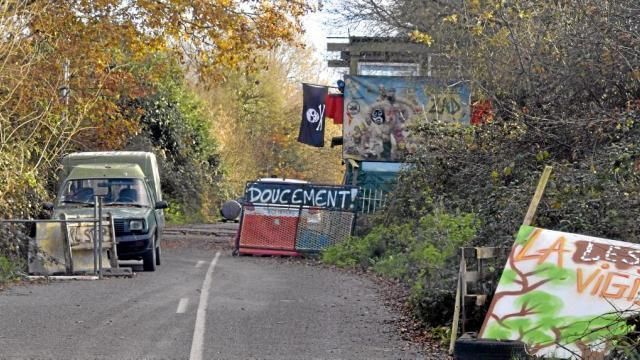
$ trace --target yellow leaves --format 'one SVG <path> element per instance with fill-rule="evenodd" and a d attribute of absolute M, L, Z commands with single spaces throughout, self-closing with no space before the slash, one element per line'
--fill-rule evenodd
<path fill-rule="evenodd" d="M 444 19 L 443 17 L 443 22 L 449 22 L 454 24 L 458 22 L 459 16 L 458 14 L 452 14 L 448 16 L 447 15 Z"/>
<path fill-rule="evenodd" d="M 203 63 L 208 63 L 210 61 L 210 57 L 208 53 L 206 52 L 202 52 L 199 57 L 199 60 Z"/>
<path fill-rule="evenodd" d="M 484 26 L 482 25 L 483 24 L 479 22 L 471 28 L 471 33 L 476 36 L 478 36 L 482 35 L 484 31 Z"/>
<path fill-rule="evenodd" d="M 23 173 L 23 177 L 24 181 L 29 187 L 34 188 L 37 186 L 37 180 L 36 175 L 34 170 Z"/>
<path fill-rule="evenodd" d="M 424 44 L 428 46 L 430 46 L 433 44 L 434 40 L 431 35 L 428 34 L 420 31 L 416 29 L 417 30 L 415 30 L 409 34 L 411 40 L 415 42 Z"/>
<path fill-rule="evenodd" d="M 77 53 L 69 56 L 92 62 L 100 69 L 106 69 L 114 60 L 107 55 L 98 61 L 93 55 L 104 54 L 119 50 L 127 57 L 140 61 L 159 51 L 174 49 L 204 67 L 214 66 L 234 67 L 251 56 L 256 50 L 269 49 L 281 42 L 292 42 L 299 30 L 299 18 L 307 8 L 305 2 L 276 0 L 248 2 L 239 2 L 231 0 L 199 0 L 195 1 L 181 0 L 161 1 L 145 0 L 130 1 L 114 0 L 84 1 L 72 6 L 69 2 L 55 2 L 54 11 L 41 13 L 34 24 L 51 38 L 62 39 L 67 49 Z M 208 53 L 208 61 L 201 62 L 203 52 Z M 213 70 L 201 68 L 197 73 L 204 74 Z"/>
<path fill-rule="evenodd" d="M 509 45 L 510 43 L 509 37 L 510 33 L 509 29 L 505 27 L 503 27 L 498 30 L 492 37 L 490 43 L 491 41 L 491 44 L 497 47 L 504 47 Z"/>
<path fill-rule="evenodd" d="M 490 21 L 494 19 L 494 15 L 493 11 L 487 11 L 483 12 L 480 18 L 482 20 Z"/>

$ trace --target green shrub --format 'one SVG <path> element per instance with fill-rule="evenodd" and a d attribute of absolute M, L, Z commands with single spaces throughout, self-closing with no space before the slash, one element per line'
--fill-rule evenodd
<path fill-rule="evenodd" d="M 370 267 L 378 274 L 402 280 L 411 288 L 411 301 L 417 316 L 427 323 L 435 325 L 445 323 L 447 316 L 450 320 L 452 298 L 450 281 L 440 279 L 447 272 L 451 262 L 455 264 L 458 248 L 470 242 L 474 237 L 479 224 L 473 214 L 452 215 L 436 209 L 415 221 L 398 224 L 379 225 L 370 230 L 368 234 L 358 237 L 353 237 L 344 242 L 325 250 L 323 257 L 324 262 L 342 267 Z"/>
<path fill-rule="evenodd" d="M 6 257 L 0 254 L 0 284 L 8 282 L 16 278 L 21 267 L 13 261 Z"/>
<path fill-rule="evenodd" d="M 392 278 L 399 279 L 403 279 L 407 276 L 410 265 L 409 262 L 409 258 L 403 254 L 389 254 L 375 263 L 373 268 L 375 272 L 386 276 Z"/>
<path fill-rule="evenodd" d="M 374 258 L 382 251 L 381 246 L 380 238 L 371 233 L 371 236 L 361 237 L 352 237 L 343 242 L 328 249 L 323 252 L 322 258 L 325 263 L 348 268 L 358 267 L 365 268 L 371 265 Z"/>
<path fill-rule="evenodd" d="M 411 291 L 409 300 L 415 316 L 428 326 L 438 326 L 451 323 L 453 315 L 453 309 L 455 301 L 455 291 L 457 284 L 458 264 L 456 256 L 452 256 L 438 268 L 431 268 L 420 273 L 412 283 Z"/>

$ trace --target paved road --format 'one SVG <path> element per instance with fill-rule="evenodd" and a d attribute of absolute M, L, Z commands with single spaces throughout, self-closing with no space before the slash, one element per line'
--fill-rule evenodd
<path fill-rule="evenodd" d="M 214 241 L 203 232 L 195 234 L 174 232 L 163 250 L 163 265 L 154 273 L 139 272 L 134 278 L 60 282 L 43 285 L 16 286 L 0 293 L 0 358 L 16 359 L 35 358 L 58 359 L 190 359 L 413 359 L 420 358 L 405 342 L 399 339 L 391 322 L 392 315 L 383 306 L 373 284 L 356 276 L 301 262 L 270 258 L 232 257 L 223 234 L 218 234 Z"/>

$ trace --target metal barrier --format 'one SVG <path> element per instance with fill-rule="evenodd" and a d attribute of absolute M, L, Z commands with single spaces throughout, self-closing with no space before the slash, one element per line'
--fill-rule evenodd
<path fill-rule="evenodd" d="M 347 238 L 351 235 L 356 213 L 316 208 L 303 208 L 299 214 L 296 238 L 296 250 L 304 252 L 313 252 L 320 251 L 328 247 L 336 244 Z"/>
<path fill-rule="evenodd" d="M 235 254 L 294 255 L 301 253 L 315 253 L 344 240 L 351 235 L 355 223 L 358 189 L 351 186 L 256 182 L 248 183 L 244 199 L 253 199 L 253 202 L 245 201 L 240 219 L 240 227 L 236 241 Z"/>
<path fill-rule="evenodd" d="M 270 255 L 296 255 L 296 236 L 299 219 L 300 209 L 270 205 L 245 203 L 243 207 L 240 224 L 239 234 L 236 249 L 241 253 L 250 253 Z"/>
<path fill-rule="evenodd" d="M 106 257 L 110 268 L 118 268 L 114 223 L 113 216 L 109 213 L 103 218 L 102 197 L 96 197 L 94 205 L 94 215 L 82 217 L 78 216 L 70 217 L 64 216 L 60 219 L 1 219 L 0 224 L 36 224 L 36 237 L 32 239 L 28 253 L 30 273 L 42 273 L 49 275 L 60 273 L 71 275 L 80 271 L 87 272 L 91 271 L 89 261 L 93 261 L 93 274 L 98 275 L 101 279 L 105 270 L 103 262 Z M 48 261 L 39 253 L 43 253 L 55 261 Z M 106 245 L 108 256 L 102 249 Z M 88 258 L 84 252 L 92 251 Z M 62 267 L 56 266 L 53 262 L 61 263 Z"/>

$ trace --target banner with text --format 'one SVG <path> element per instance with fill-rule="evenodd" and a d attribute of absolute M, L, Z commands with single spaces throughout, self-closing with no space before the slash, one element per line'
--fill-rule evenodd
<path fill-rule="evenodd" d="M 410 134 L 410 126 L 418 121 L 436 121 L 470 123 L 470 90 L 465 83 L 459 82 L 452 84 L 431 78 L 421 77 L 355 76 L 345 76 L 343 139 L 343 157 L 360 160 L 403 161 L 406 156 L 416 151 L 416 145 Z"/>
<path fill-rule="evenodd" d="M 339 186 L 308 184 L 301 183 L 301 184 L 270 182 L 249 182 L 246 187 L 244 200 L 249 203 L 315 207 L 340 210 L 355 211 L 355 207 L 358 191 L 357 187 L 344 185 Z"/>
<path fill-rule="evenodd" d="M 526 344 L 530 353 L 537 356 L 571 359 L 590 359 L 603 358 L 609 351 L 613 343 L 611 339 L 625 335 L 633 329 L 623 319 L 637 314 L 640 309 L 640 244 L 630 243 L 523 226 L 518 234 L 489 309 L 480 333 L 480 338 L 503 340 L 520 340 Z"/>

